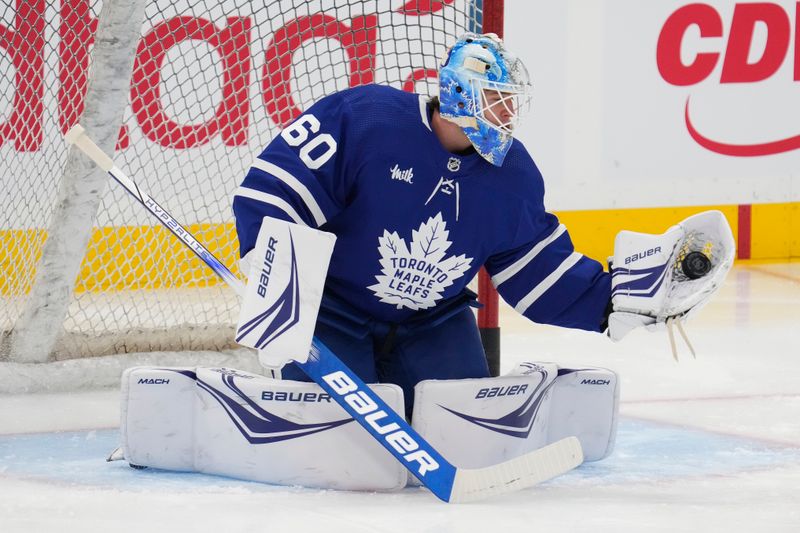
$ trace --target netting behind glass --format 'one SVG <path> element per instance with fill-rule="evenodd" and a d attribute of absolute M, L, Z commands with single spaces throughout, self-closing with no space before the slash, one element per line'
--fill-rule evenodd
<path fill-rule="evenodd" d="M 437 65 L 447 47 L 462 31 L 480 29 L 482 1 L 347 1 L 148 0 L 134 63 L 129 102 L 117 143 L 115 161 L 140 187 L 183 223 L 230 268 L 238 273 L 238 251 L 231 211 L 232 195 L 254 158 L 284 126 L 320 97 L 353 86 L 375 82 L 425 94 L 435 94 Z M 0 270 L 0 326 L 7 339 L 29 295 L 48 230 L 67 153 L 63 135 L 79 118 L 92 68 L 90 53 L 102 2 L 86 0 L 7 0 L 0 9 Z M 239 306 L 235 294 L 166 231 L 120 187 L 110 182 L 104 191 L 92 234 L 53 358 L 63 358 L 135 351 L 222 349 L 231 346 Z"/>

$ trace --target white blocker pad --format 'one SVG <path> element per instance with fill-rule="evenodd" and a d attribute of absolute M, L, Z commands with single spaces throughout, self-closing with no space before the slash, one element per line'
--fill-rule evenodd
<path fill-rule="evenodd" d="M 415 388 L 415 404 L 413 414 L 413 427 L 459 468 L 480 468 L 514 458 L 569 436 L 575 436 L 581 441 L 586 461 L 598 460 L 607 456 L 613 448 L 618 407 L 617 376 L 611 371 L 599 368 L 563 369 L 552 363 L 524 363 L 508 374 L 500 377 L 456 380 L 428 380 L 420 382 Z"/>
<path fill-rule="evenodd" d="M 258 350 L 261 365 L 270 368 L 280 368 L 290 360 L 306 362 L 310 348 L 330 259 L 336 239 L 334 234 L 264 216 L 254 250 L 247 254 L 247 263 L 250 269 L 236 332 L 236 342 Z"/>
<path fill-rule="evenodd" d="M 241 371 L 219 368 L 165 368 L 140 367 L 126 370 L 122 379 L 122 451 L 125 459 L 132 464 L 172 470 L 200 472 L 274 484 L 336 489 L 388 491 L 405 487 L 407 476 L 405 469 L 315 383 L 276 380 Z M 404 408 L 403 393 L 399 387 L 391 384 L 379 384 L 370 386 L 391 408 L 402 414 Z"/>

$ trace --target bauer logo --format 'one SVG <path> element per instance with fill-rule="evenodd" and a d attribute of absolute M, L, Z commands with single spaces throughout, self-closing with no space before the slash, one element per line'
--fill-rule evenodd
<path fill-rule="evenodd" d="M 266 292 L 269 282 L 275 257 L 277 241 L 274 237 L 269 237 L 267 249 L 264 258 L 261 270 L 257 292 L 262 298 L 266 297 Z"/>
<path fill-rule="evenodd" d="M 420 444 L 397 423 L 392 421 L 392 417 L 398 417 L 395 413 L 381 409 L 365 391 L 359 390 L 359 386 L 344 371 L 337 371 L 322 376 L 322 380 L 329 385 L 333 393 L 343 398 L 346 404 L 355 412 L 357 416 L 361 416 L 375 433 L 377 438 L 385 441 L 406 463 L 415 464 L 417 473 L 422 476 L 439 468 L 438 462 L 425 450 L 420 448 Z"/>
<path fill-rule="evenodd" d="M 488 398 L 519 395 L 527 392 L 527 384 L 517 385 L 502 387 L 483 388 L 479 390 L 474 399 Z"/>
<path fill-rule="evenodd" d="M 331 403 L 331 396 L 325 393 L 306 392 L 270 391 L 262 391 L 261 400 L 265 401 L 284 402 L 296 402 L 315 403 L 324 402 Z"/>
<path fill-rule="evenodd" d="M 661 252 L 661 247 L 657 247 L 650 249 L 646 250 L 625 258 L 624 263 L 629 264 L 632 262 L 649 257 L 657 253 Z"/>

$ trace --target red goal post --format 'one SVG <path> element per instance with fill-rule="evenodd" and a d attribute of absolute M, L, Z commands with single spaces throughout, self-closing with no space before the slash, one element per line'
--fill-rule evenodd
<path fill-rule="evenodd" d="M 482 342 L 489 366 L 490 374 L 498 377 L 500 370 L 500 339 L 499 316 L 499 296 L 486 270 L 482 267 L 478 276 L 478 288 L 479 300 L 484 306 L 478 310 L 478 325 L 480 329 Z M 492 2 L 484 2 L 483 8 L 482 33 L 496 33 L 501 38 L 504 34 L 504 0 L 496 0 Z"/>
<path fill-rule="evenodd" d="M 434 94 L 437 65 L 447 46 L 464 30 L 502 32 L 502 0 L 366 0 L 362 1 L 166 0 L 8 0 L 0 10 L 0 211 L 0 361 L 36 362 L 124 352 L 219 350 L 231 347 L 238 305 L 235 296 L 124 194 L 70 156 L 62 135 L 81 117 L 99 131 L 116 161 L 235 271 L 238 257 L 229 200 L 253 158 L 279 130 L 312 102 L 329 93 L 365 83 L 386 83 L 405 90 Z M 482 327 L 497 328 L 497 300 L 486 292 L 492 285 L 486 280 L 480 283 L 481 300 L 487 305 L 478 317 Z M 132 32 L 129 46 L 116 42 L 126 31 Z"/>

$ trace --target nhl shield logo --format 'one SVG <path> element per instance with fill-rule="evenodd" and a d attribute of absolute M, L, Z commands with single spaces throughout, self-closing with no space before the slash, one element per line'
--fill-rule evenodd
<path fill-rule="evenodd" d="M 460 168 L 461 161 L 459 158 L 455 157 L 450 157 L 447 164 L 447 168 L 452 172 L 457 172 Z"/>

